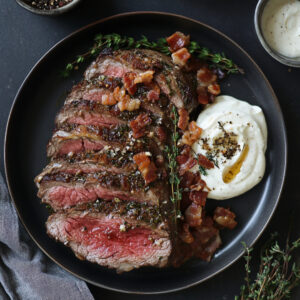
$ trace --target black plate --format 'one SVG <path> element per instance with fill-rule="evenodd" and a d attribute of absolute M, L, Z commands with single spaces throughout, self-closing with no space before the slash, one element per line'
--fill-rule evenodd
<path fill-rule="evenodd" d="M 241 241 L 245 241 L 248 245 L 252 245 L 262 232 L 270 219 L 277 205 L 285 176 L 287 147 L 285 127 L 281 111 L 274 92 L 264 75 L 249 55 L 230 39 L 212 28 L 199 22 L 180 16 L 162 13 L 143 12 L 118 15 L 97 22 L 82 29 L 67 37 L 56 45 L 36 64 L 23 83 L 15 99 L 7 125 L 5 147 L 5 160 L 6 176 L 10 192 L 21 220 L 32 238 L 43 251 L 55 262 L 76 276 L 98 286 L 118 291 L 138 293 L 161 293 L 183 289 L 201 282 L 211 277 L 227 267 L 239 258 L 243 253 Z M 67 91 L 82 75 L 81 71 L 66 80 L 60 79 L 58 72 L 63 69 L 64 65 L 90 46 L 96 33 L 117 33 L 138 37 L 143 34 L 152 39 L 169 35 L 177 30 L 188 33 L 196 40 L 216 51 L 225 53 L 244 69 L 246 75 L 232 75 L 222 82 L 222 92 L 260 106 L 265 114 L 269 131 L 266 173 L 262 182 L 250 191 L 240 197 L 222 202 L 210 200 L 208 204 L 211 209 L 220 204 L 231 207 L 237 215 L 238 226 L 235 230 L 222 233 L 223 245 L 209 264 L 198 260 L 190 261 L 178 269 L 168 268 L 163 269 L 145 268 L 118 275 L 113 271 L 88 262 L 78 260 L 69 249 L 51 239 L 47 236 L 44 224 L 48 215 L 47 211 L 36 196 L 37 190 L 32 180 L 47 163 L 45 149 L 53 129 L 55 116 L 62 104 Z"/>

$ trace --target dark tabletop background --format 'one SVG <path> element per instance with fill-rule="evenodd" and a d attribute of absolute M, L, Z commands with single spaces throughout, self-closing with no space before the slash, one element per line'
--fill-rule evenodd
<path fill-rule="evenodd" d="M 13 0 L 0 0 L 0 146 L 0 170 L 4 175 L 3 156 L 3 147 L 6 122 L 15 94 L 27 74 L 38 59 L 53 45 L 68 34 L 81 27 L 104 17 L 123 12 L 133 11 L 150 10 L 171 12 L 184 15 L 206 23 L 223 32 L 242 46 L 254 59 L 261 68 L 271 83 L 278 98 L 285 118 L 289 143 L 288 162 L 288 171 L 284 190 L 278 208 L 267 229 L 256 244 L 256 249 L 262 246 L 272 232 L 276 231 L 280 233 L 279 237 L 283 240 L 289 230 L 290 221 L 294 215 L 292 237 L 299 236 L 300 228 L 300 219 L 298 215 L 300 211 L 299 183 L 300 149 L 300 69 L 289 68 L 280 64 L 267 55 L 259 43 L 255 33 L 253 21 L 256 0 L 154 0 L 111 0 L 107 1 L 93 0 L 86 0 L 76 9 L 64 15 L 56 17 L 48 17 L 35 15 L 23 9 Z M 172 294 L 152 296 L 143 296 L 120 294 L 88 285 L 96 299 L 175 299 L 233 299 L 238 293 L 244 277 L 244 263 L 242 259 L 225 271 L 204 283 L 193 288 Z M 253 269 L 258 266 L 258 250 L 254 250 Z M 300 288 L 293 293 L 292 299 L 300 299 Z"/>

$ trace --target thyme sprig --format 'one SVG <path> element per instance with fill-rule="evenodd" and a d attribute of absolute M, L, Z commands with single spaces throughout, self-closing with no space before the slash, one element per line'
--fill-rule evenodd
<path fill-rule="evenodd" d="M 245 243 L 243 244 L 246 253 L 244 257 L 246 262 L 245 267 L 246 272 L 245 283 L 241 288 L 240 295 L 235 297 L 235 300 L 275 300 L 286 299 L 290 297 L 293 288 L 300 284 L 300 265 L 296 264 L 295 259 L 292 255 L 296 249 L 300 248 L 300 238 L 296 240 L 290 245 L 288 237 L 285 248 L 282 249 L 279 245 L 277 241 L 275 241 L 276 234 L 274 234 L 271 239 L 263 248 L 261 254 L 259 270 L 255 278 L 252 282 L 250 277 L 251 273 L 250 265 L 252 248 L 248 248 Z"/>
<path fill-rule="evenodd" d="M 99 34 L 94 37 L 94 45 L 86 52 L 76 57 L 72 62 L 68 63 L 62 73 L 63 77 L 68 77 L 73 70 L 77 70 L 80 64 L 84 62 L 89 58 L 97 56 L 103 48 L 112 48 L 113 50 L 124 49 L 152 49 L 170 56 L 171 54 L 165 37 L 150 42 L 146 36 L 142 35 L 141 39 L 136 40 L 132 37 L 122 36 L 116 33 L 106 34 L 108 35 Z M 224 53 L 213 53 L 208 48 L 200 46 L 197 42 L 191 41 L 188 48 L 189 52 L 194 54 L 197 57 L 207 62 L 211 67 L 220 69 L 229 74 L 243 72 L 233 61 L 225 56 Z"/>
<path fill-rule="evenodd" d="M 176 158 L 179 154 L 179 150 L 177 144 L 180 137 L 179 135 L 177 126 L 178 122 L 178 114 L 177 110 L 174 105 L 171 110 L 172 113 L 173 131 L 171 138 L 172 142 L 171 146 L 165 146 L 165 151 L 167 155 L 168 159 L 169 177 L 169 181 L 171 188 L 171 194 L 170 199 L 174 205 L 174 209 L 175 223 L 177 222 L 177 219 L 181 217 L 180 204 L 181 199 L 182 201 L 182 190 L 180 187 L 180 179 L 178 173 L 178 166 Z"/>

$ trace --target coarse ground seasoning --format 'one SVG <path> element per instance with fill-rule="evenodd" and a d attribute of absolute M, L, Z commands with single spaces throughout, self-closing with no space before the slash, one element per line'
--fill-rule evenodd
<path fill-rule="evenodd" d="M 60 8 L 72 2 L 74 0 L 32 0 L 25 0 L 25 2 L 34 8 L 40 9 L 43 10 L 50 10 Z"/>

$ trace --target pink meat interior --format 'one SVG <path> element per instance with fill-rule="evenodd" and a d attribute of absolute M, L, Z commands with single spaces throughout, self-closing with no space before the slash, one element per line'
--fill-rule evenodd
<path fill-rule="evenodd" d="M 48 194 L 48 198 L 49 202 L 53 207 L 57 209 L 66 208 L 74 205 L 87 203 L 89 202 L 93 202 L 100 198 L 108 200 L 111 200 L 117 197 L 122 200 L 129 201 L 131 200 L 143 202 L 144 200 L 137 197 L 130 193 L 116 190 L 111 190 L 100 186 L 96 186 L 88 188 L 82 187 L 74 187 L 56 186 L 51 188 Z"/>
<path fill-rule="evenodd" d="M 79 244 L 86 246 L 89 253 L 95 253 L 103 258 L 107 258 L 113 256 L 117 259 L 123 257 L 138 257 L 146 255 L 153 251 L 157 250 L 157 246 L 152 242 L 157 238 L 151 229 L 141 227 L 122 231 L 120 229 L 125 222 L 121 219 L 105 217 L 100 219 L 87 216 L 84 217 L 75 217 L 77 218 L 68 217 L 65 221 L 64 229 L 65 233 L 69 239 Z"/>

